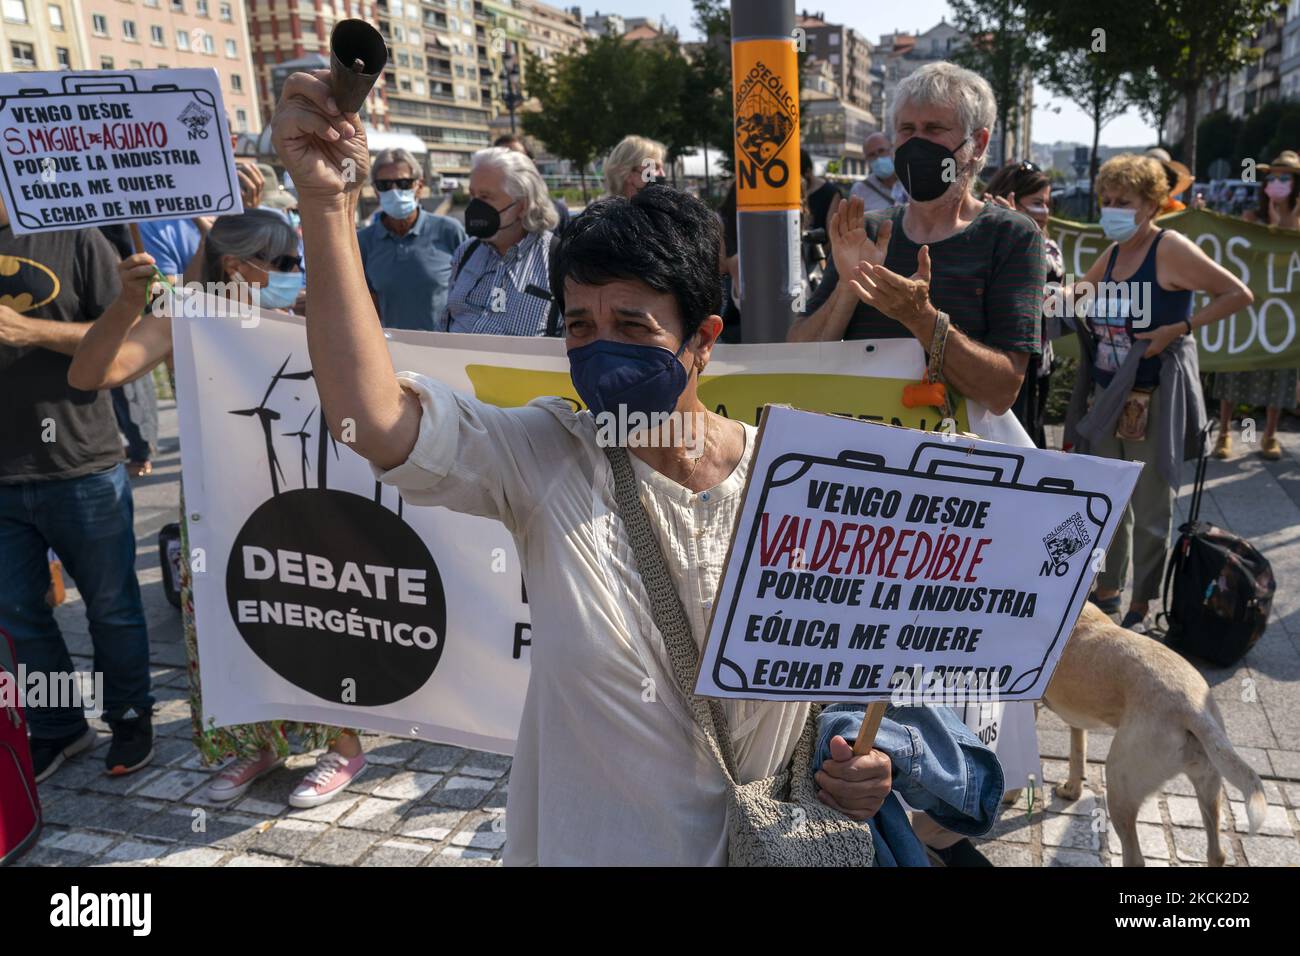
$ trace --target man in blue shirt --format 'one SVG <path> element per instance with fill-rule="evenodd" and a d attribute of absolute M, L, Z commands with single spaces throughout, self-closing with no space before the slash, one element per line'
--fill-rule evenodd
<path fill-rule="evenodd" d="M 419 207 L 418 197 L 423 185 L 419 164 L 405 149 L 380 151 L 372 164 L 372 180 L 381 203 L 381 214 L 357 233 L 367 283 L 384 327 L 434 331 L 436 321 L 445 309 L 456 250 L 467 238 L 463 225 L 453 218 L 431 214 Z"/>

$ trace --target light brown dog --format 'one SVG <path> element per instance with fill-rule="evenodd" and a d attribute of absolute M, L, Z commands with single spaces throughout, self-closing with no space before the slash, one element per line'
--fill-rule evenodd
<path fill-rule="evenodd" d="M 1044 703 L 1072 727 L 1068 780 L 1055 791 L 1066 801 L 1080 798 L 1085 770 L 1087 729 L 1112 728 L 1115 732 L 1106 763 L 1106 799 L 1110 818 L 1120 839 L 1124 866 L 1144 866 L 1137 833 L 1137 812 L 1147 797 L 1180 771 L 1186 773 L 1194 786 L 1207 834 L 1207 859 L 1211 866 L 1222 866 L 1226 858 L 1219 837 L 1222 783 L 1225 777 L 1245 794 L 1251 833 L 1262 825 L 1267 808 L 1260 776 L 1236 754 L 1225 732 L 1222 716 L 1205 679 L 1182 657 L 1156 640 L 1120 627 L 1091 603 L 1086 603 L 1046 691 Z"/>

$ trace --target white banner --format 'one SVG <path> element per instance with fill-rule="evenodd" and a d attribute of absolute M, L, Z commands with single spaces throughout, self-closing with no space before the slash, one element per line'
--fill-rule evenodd
<path fill-rule="evenodd" d="M 243 212 L 217 71 L 204 69 L 16 73 L 0 76 L 0 187 L 15 235 L 116 223 Z"/>
<path fill-rule="evenodd" d="M 526 596 L 511 536 L 494 520 L 404 504 L 392 487 L 378 487 L 368 465 L 346 447 L 332 443 L 323 425 L 300 318 L 262 316 L 255 326 L 235 318 L 174 319 L 175 360 L 205 723 L 220 726 L 271 719 L 301 720 L 364 728 L 504 753 L 512 752 L 528 677 L 531 634 Z M 804 408 L 934 428 L 933 409 L 903 409 L 900 392 L 923 373 L 922 349 L 911 339 L 868 342 L 716 347 L 700 388 L 701 399 L 715 410 L 753 423 L 764 402 L 786 401 Z M 541 395 L 560 395 L 578 405 L 560 340 L 395 331 L 389 333 L 395 367 L 427 374 L 465 393 L 502 405 L 518 405 Z M 1015 418 L 959 408 L 957 426 L 1009 444 L 1029 444 Z M 1016 765 L 1037 766 L 1032 710 L 1023 705 L 1026 749 Z"/>

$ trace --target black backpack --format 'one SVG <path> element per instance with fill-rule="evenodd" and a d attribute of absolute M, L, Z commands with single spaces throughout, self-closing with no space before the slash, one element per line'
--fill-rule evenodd
<path fill-rule="evenodd" d="M 1241 659 L 1258 640 L 1266 627 L 1276 585 L 1270 562 L 1250 543 L 1227 531 L 1198 520 L 1207 464 L 1206 443 L 1209 426 L 1203 433 L 1188 521 L 1179 527 L 1180 534 L 1168 558 L 1163 591 L 1168 645 L 1185 656 L 1197 656 L 1220 666 L 1231 666 Z"/>

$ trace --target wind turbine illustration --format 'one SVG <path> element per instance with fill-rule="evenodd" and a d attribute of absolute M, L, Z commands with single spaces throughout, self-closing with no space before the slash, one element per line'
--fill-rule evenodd
<path fill-rule="evenodd" d="M 277 384 L 282 380 L 291 380 L 302 381 L 312 377 L 312 371 L 286 373 L 285 369 L 293 356 L 289 355 L 277 371 L 261 401 L 256 407 L 230 411 L 230 414 L 257 418 L 261 423 L 266 445 L 273 495 L 279 495 L 279 482 L 276 475 L 283 477 L 273 440 L 272 423 L 280 419 L 280 413 L 266 406 Z"/>
<path fill-rule="evenodd" d="M 308 441 L 312 436 L 306 429 L 317 409 L 313 408 L 306 417 L 300 429 L 296 432 L 284 433 L 284 437 L 296 437 L 300 438 L 301 454 L 302 488 L 308 488 L 307 477 L 309 458 L 307 449 Z"/>

